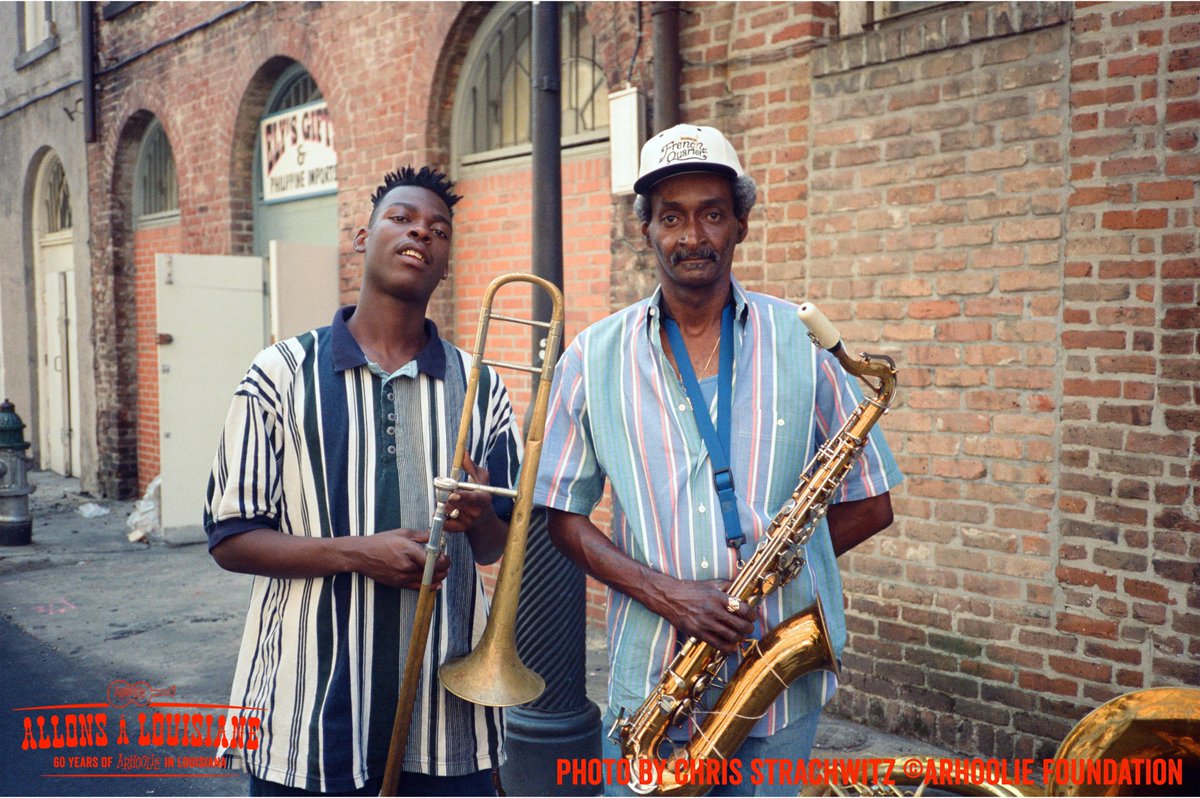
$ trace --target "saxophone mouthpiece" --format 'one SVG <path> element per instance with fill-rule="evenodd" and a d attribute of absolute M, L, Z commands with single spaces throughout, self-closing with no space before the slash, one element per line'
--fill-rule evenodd
<path fill-rule="evenodd" d="M 808 301 L 799 306 L 798 316 L 808 329 L 810 337 L 816 344 L 825 349 L 831 351 L 837 347 L 841 340 L 840 334 L 832 322 L 813 304 Z"/>

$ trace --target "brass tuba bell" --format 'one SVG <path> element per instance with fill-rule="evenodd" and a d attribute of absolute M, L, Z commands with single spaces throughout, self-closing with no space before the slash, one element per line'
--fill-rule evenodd
<path fill-rule="evenodd" d="M 1134 691 L 1114 698 L 1091 712 L 1076 725 L 1057 749 L 1055 762 L 1070 763 L 1044 773 L 1047 796 L 1077 796 L 1200 795 L 1200 688 L 1180 687 L 1160 687 Z M 1101 766 L 1107 761 L 1119 764 L 1124 760 L 1144 760 L 1158 763 L 1170 769 L 1176 761 L 1180 772 L 1179 783 L 1155 784 L 1106 784 L 1107 779 L 1078 778 L 1080 768 L 1092 761 Z"/>

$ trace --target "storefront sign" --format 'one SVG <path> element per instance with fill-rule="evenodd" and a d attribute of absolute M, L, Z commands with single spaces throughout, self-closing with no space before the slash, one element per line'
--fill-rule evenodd
<path fill-rule="evenodd" d="M 263 196 L 264 201 L 277 201 L 333 192 L 337 187 L 336 171 L 337 155 L 334 146 L 334 133 L 326 102 L 323 101 L 291 109 L 262 119 L 260 123 L 260 136 L 263 172 L 262 176 Z"/>

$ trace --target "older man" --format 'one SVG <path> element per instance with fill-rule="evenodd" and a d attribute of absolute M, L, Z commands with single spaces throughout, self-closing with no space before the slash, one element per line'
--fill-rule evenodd
<path fill-rule="evenodd" d="M 535 500 L 550 508 L 550 533 L 556 545 L 590 575 L 609 586 L 608 629 L 610 647 L 609 724 L 620 709 L 635 710 L 657 684 L 681 642 L 691 636 L 731 653 L 743 639 L 761 634 L 822 598 L 833 649 L 839 656 L 846 639 L 841 584 L 835 557 L 891 524 L 890 489 L 902 478 L 887 445 L 876 431 L 836 495 L 826 518 L 806 548 L 806 566 L 799 576 L 754 608 L 731 601 L 725 590 L 797 484 L 807 460 L 839 428 L 861 397 L 857 386 L 828 354 L 809 343 L 793 304 L 745 290 L 731 274 L 736 247 L 746 237 L 757 190 L 729 141 L 714 128 L 680 124 L 655 136 L 643 147 L 635 208 L 656 259 L 660 283 L 653 295 L 584 330 L 572 343 L 558 364 Z M 760 757 L 804 758 L 810 752 L 820 711 L 837 685 L 833 672 L 817 671 L 802 676 L 779 696 L 736 754 L 714 794 L 795 794 L 795 785 L 752 783 L 748 760 Z M 608 479 L 614 495 L 611 541 L 589 518 Z M 612 742 L 604 755 L 620 756 Z M 623 794 L 614 783 L 608 793 Z"/>

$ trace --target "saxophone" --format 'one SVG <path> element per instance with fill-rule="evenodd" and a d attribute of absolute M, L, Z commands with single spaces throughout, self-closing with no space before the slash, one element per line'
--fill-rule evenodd
<path fill-rule="evenodd" d="M 742 660 L 710 711 L 704 712 L 686 746 L 664 757 L 659 754 L 670 729 L 687 721 L 714 682 L 729 656 L 693 637 L 687 639 L 657 685 L 634 714 L 626 719 L 623 710 L 612 731 L 635 779 L 629 785 L 637 794 L 700 795 L 711 785 L 694 783 L 667 766 L 657 783 L 637 783 L 637 759 L 723 759 L 733 755 L 778 695 L 800 675 L 818 669 L 838 671 L 819 598 L 816 603 L 773 628 L 761 641 L 745 640 L 739 650 Z M 831 352 L 846 372 L 862 380 L 875 393 L 861 401 L 835 436 L 829 438 L 805 468 L 796 490 L 774 517 L 759 547 L 738 573 L 727 594 L 755 607 L 763 598 L 795 577 L 804 565 L 803 548 L 826 513 L 828 503 L 866 443 L 869 432 L 889 408 L 895 392 L 896 370 L 891 357 L 862 354 L 858 360 L 847 353 L 836 329 L 814 305 L 805 302 L 798 311 L 814 343 Z"/>

